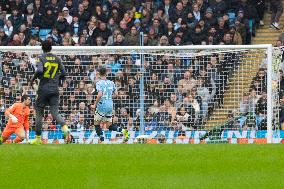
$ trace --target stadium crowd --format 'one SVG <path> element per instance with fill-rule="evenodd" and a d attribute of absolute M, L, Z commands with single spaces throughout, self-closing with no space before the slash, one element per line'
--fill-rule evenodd
<path fill-rule="evenodd" d="M 16 46 L 21 45 L 39 45 L 41 41 L 47 39 L 53 41 L 54 45 L 93 45 L 97 46 L 108 45 L 139 45 L 140 41 L 139 36 L 140 31 L 144 33 L 144 45 L 156 45 L 219 44 L 251 44 L 251 37 L 255 35 L 255 28 L 263 24 L 263 17 L 266 3 L 262 0 L 169 0 L 145 0 L 141 1 L 137 0 L 99 0 L 95 1 L 87 0 L 48 0 L 44 1 L 38 0 L 0 0 L 0 44 Z"/>
<path fill-rule="evenodd" d="M 144 45 L 153 45 L 226 44 L 249 44 L 257 26 L 263 25 L 262 21 L 265 7 L 264 1 L 258 0 L 251 1 L 243 0 L 180 0 L 148 1 L 116 0 L 102 1 L 78 0 L 52 0 L 48 1 L 32 0 L 22 0 L 10 1 L 0 0 L 0 45 L 10 45 L 14 46 L 25 45 L 33 46 L 40 45 L 42 40 L 50 40 L 55 45 L 77 45 L 81 46 L 92 45 L 98 46 L 107 45 L 121 46 L 126 45 L 140 45 L 139 33 L 143 31 Z M 223 53 L 184 59 L 172 59 L 166 55 L 146 57 L 145 68 L 145 121 L 147 130 L 169 130 L 202 129 L 203 122 L 212 111 L 214 107 L 222 106 L 224 93 L 229 78 L 240 61 L 240 53 Z M 64 115 L 73 130 L 93 129 L 94 101 L 94 84 L 97 79 L 97 68 L 103 64 L 107 64 L 108 72 L 108 78 L 114 81 L 118 88 L 119 95 L 115 100 L 115 109 L 113 123 L 132 130 L 138 130 L 140 125 L 139 106 L 140 93 L 139 88 L 139 64 L 134 55 L 97 55 L 93 56 L 85 55 L 67 55 L 61 57 L 67 69 L 68 76 L 60 89 L 60 112 Z M 0 104 L 1 128 L 5 125 L 4 110 L 23 94 L 29 94 L 35 102 L 37 83 L 33 87 L 27 86 L 35 67 L 35 57 L 24 54 L 1 53 L 2 62 L 0 70 L 1 85 L 0 90 Z M 262 72 L 267 72 L 263 67 L 254 80 L 249 94 L 245 94 L 240 110 L 246 113 L 264 114 L 265 104 L 263 104 L 265 83 Z M 47 112 L 44 129 L 57 129 L 56 124 Z M 257 94 L 262 96 L 251 104 L 246 98 Z M 239 127 L 243 127 L 247 121 L 243 120 L 243 124 L 238 123 Z M 30 119 L 33 127 L 34 119 Z M 252 111 L 247 109 L 253 107 Z"/>

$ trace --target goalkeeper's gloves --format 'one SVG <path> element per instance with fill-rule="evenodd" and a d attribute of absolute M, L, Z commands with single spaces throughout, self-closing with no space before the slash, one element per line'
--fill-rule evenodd
<path fill-rule="evenodd" d="M 9 117 L 12 121 L 12 123 L 16 124 L 17 122 L 18 124 L 18 120 L 17 117 L 13 116 L 15 115 L 10 114 Z"/>

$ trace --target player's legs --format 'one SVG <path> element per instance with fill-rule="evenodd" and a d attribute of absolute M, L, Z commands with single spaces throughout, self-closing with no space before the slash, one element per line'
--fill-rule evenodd
<path fill-rule="evenodd" d="M 42 122 L 44 114 L 44 107 L 35 106 L 36 110 L 35 127 L 36 125 L 35 130 L 37 136 L 41 136 L 42 128 Z"/>
<path fill-rule="evenodd" d="M 123 134 L 124 138 L 124 142 L 127 142 L 129 139 L 129 133 L 127 129 L 122 129 L 121 127 L 114 125 L 113 126 L 111 122 L 107 122 L 107 124 L 111 125 L 108 127 L 109 131 L 113 131 L 120 132 Z"/>
<path fill-rule="evenodd" d="M 113 125 L 112 122 L 112 116 L 110 113 L 109 115 L 105 115 L 104 122 L 102 123 L 106 124 L 108 130 L 109 129 L 110 131 L 114 131 L 121 132 L 122 130 L 122 128 L 116 125 Z"/>
<path fill-rule="evenodd" d="M 47 94 L 41 91 L 38 91 L 38 95 L 36 101 L 35 108 L 36 112 L 35 125 L 36 138 L 29 143 L 32 144 L 40 144 L 42 143 L 41 139 L 42 127 L 42 120 L 44 116 L 44 109 L 46 104 L 47 98 Z"/>
<path fill-rule="evenodd" d="M 51 95 L 49 98 L 50 112 L 54 120 L 55 119 L 57 123 L 57 124 L 61 125 L 63 133 L 64 133 L 64 138 L 68 141 L 66 141 L 67 143 L 71 140 L 70 131 L 67 126 L 65 121 L 61 115 L 59 113 L 59 95 L 57 94 L 53 94 L 55 95 Z"/>
<path fill-rule="evenodd" d="M 36 134 L 37 136 L 41 136 L 42 128 L 42 120 L 44 116 L 44 109 L 46 105 L 47 101 L 47 94 L 41 91 L 38 91 L 38 95 L 37 97 L 35 106 L 36 114 L 35 124 L 36 128 L 35 127 Z"/>
<path fill-rule="evenodd" d="M 35 106 L 36 111 L 35 126 L 36 138 L 29 143 L 32 144 L 40 144 L 42 143 L 41 139 L 42 125 L 42 121 L 44 114 L 44 107 L 38 106 L 36 103 L 36 108 Z"/>
<path fill-rule="evenodd" d="M 15 132 L 17 128 L 13 128 L 6 126 L 2 133 L 1 138 L 2 136 L 2 143 L 5 143 L 7 139 L 9 139 L 10 136 L 14 133 L 15 133 Z"/>
<path fill-rule="evenodd" d="M 20 128 L 16 129 L 15 133 L 17 136 L 14 140 L 13 142 L 15 143 L 19 143 L 22 142 L 25 138 L 25 132 L 23 127 L 18 127 Z"/>
<path fill-rule="evenodd" d="M 124 142 L 127 142 L 129 138 L 129 134 L 127 129 L 123 129 L 120 127 L 116 125 L 112 124 L 112 114 L 106 114 L 104 115 L 97 112 L 95 114 L 95 123 L 98 123 L 106 125 L 106 126 L 109 131 L 113 131 L 120 132 L 123 134 L 124 138 Z M 105 140 L 104 139 L 103 134 L 103 132 L 101 128 L 100 125 L 96 124 L 95 125 L 96 131 L 98 136 L 99 136 L 101 141 Z"/>
<path fill-rule="evenodd" d="M 103 142 L 104 140 L 104 136 L 103 131 L 101 125 L 103 119 L 103 115 L 102 115 L 96 111 L 94 117 L 94 124 L 97 136 L 100 138 L 100 142 Z"/>
<path fill-rule="evenodd" d="M 51 97 L 50 95 L 49 102 L 50 108 L 50 112 L 54 120 L 55 118 L 56 122 L 62 126 L 66 124 L 65 121 L 61 115 L 59 113 L 59 109 L 58 111 L 59 107 L 58 108 L 59 104 L 59 96 L 57 95 L 52 95 Z"/>
<path fill-rule="evenodd" d="M 110 131 L 114 131 L 121 132 L 123 134 L 124 138 L 124 142 L 127 142 L 129 139 L 129 133 L 127 129 L 128 128 L 122 128 L 118 126 L 113 124 L 112 116 L 113 118 L 112 114 L 108 114 L 107 116 L 106 114 L 106 120 L 108 125 L 109 125 L 108 127 Z"/>

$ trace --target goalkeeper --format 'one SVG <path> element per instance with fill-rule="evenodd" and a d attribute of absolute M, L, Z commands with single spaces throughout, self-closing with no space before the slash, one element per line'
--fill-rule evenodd
<path fill-rule="evenodd" d="M 9 118 L 8 122 L 0 138 L 0 142 L 4 143 L 14 132 L 17 136 L 13 142 L 15 143 L 19 143 L 23 141 L 26 137 L 27 143 L 29 139 L 29 120 L 30 110 L 29 106 L 31 102 L 30 96 L 24 95 L 21 98 L 21 102 L 14 103 L 12 106 L 5 111 L 5 115 Z"/>

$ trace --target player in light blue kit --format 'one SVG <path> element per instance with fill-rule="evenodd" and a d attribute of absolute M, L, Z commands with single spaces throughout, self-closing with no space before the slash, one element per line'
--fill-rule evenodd
<path fill-rule="evenodd" d="M 103 131 L 102 132 L 101 124 L 105 124 L 107 128 L 111 131 L 115 131 L 120 132 L 124 135 L 124 142 L 128 141 L 129 135 L 127 129 L 123 129 L 112 124 L 113 102 L 113 98 L 112 100 L 113 95 L 115 96 L 118 94 L 114 82 L 106 79 L 106 68 L 101 68 L 99 71 L 100 79 L 96 84 L 96 88 L 97 96 L 96 101 L 94 105 L 94 108 L 96 108 L 94 119 L 96 132 L 99 137 L 101 142 L 105 141 L 104 140 Z"/>

